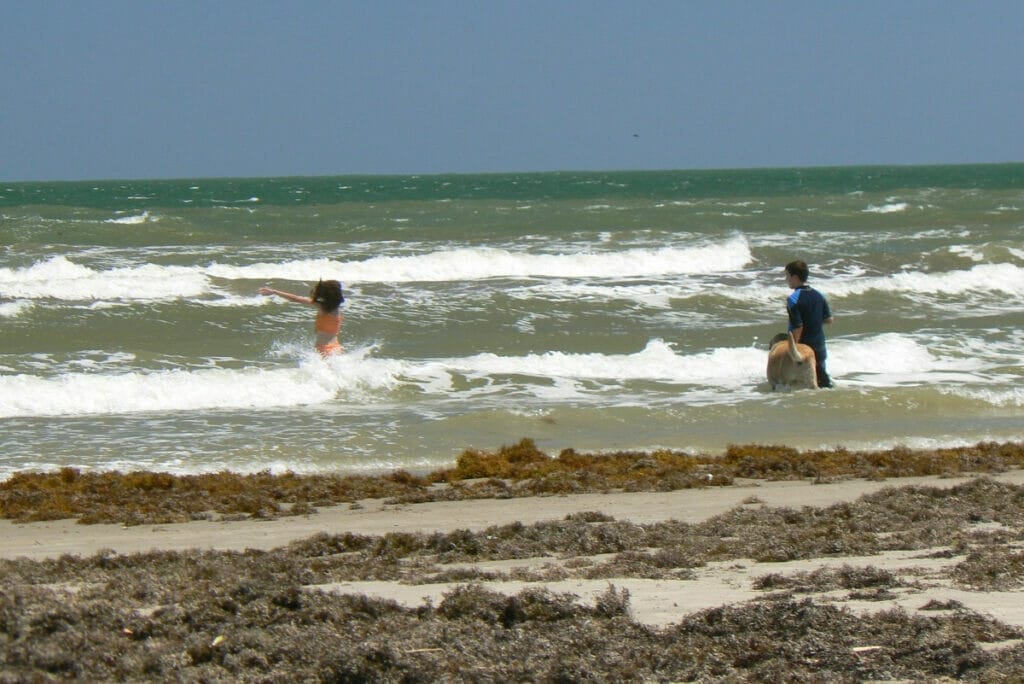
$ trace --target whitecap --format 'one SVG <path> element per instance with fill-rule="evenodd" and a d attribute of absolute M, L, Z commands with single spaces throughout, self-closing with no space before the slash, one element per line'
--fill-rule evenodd
<path fill-rule="evenodd" d="M 905 202 L 897 202 L 895 203 L 885 204 L 880 206 L 870 205 L 862 211 L 865 213 L 886 214 L 904 212 L 909 208 L 909 204 Z"/>
<path fill-rule="evenodd" d="M 978 264 L 970 269 L 939 272 L 908 271 L 880 277 L 830 280 L 823 288 L 832 297 L 860 294 L 876 290 L 912 294 L 929 294 L 958 295 L 968 293 L 1006 293 L 1024 296 L 1024 268 L 1008 263 L 994 264 Z"/>
<path fill-rule="evenodd" d="M 752 348 L 718 348 L 690 355 L 677 354 L 664 340 L 656 339 L 648 342 L 643 350 L 629 354 L 569 353 L 556 351 L 513 357 L 484 353 L 462 359 L 449 359 L 444 364 L 459 372 L 475 376 L 516 375 L 583 380 L 610 380 L 619 381 L 642 380 L 689 384 L 712 383 L 730 383 L 749 378 L 753 368 L 763 363 L 766 357 L 763 352 Z"/>
<path fill-rule="evenodd" d="M 208 278 L 195 268 L 176 266 L 162 266 L 151 264 L 102 270 L 96 270 L 73 262 L 63 256 L 54 256 L 23 268 L 0 268 L 0 296 L 27 299 L 48 298 L 71 301 L 94 300 L 150 300 L 197 296 L 209 291 Z"/>
<path fill-rule="evenodd" d="M 983 373 L 993 365 L 990 360 L 976 354 L 957 356 L 940 353 L 938 349 L 932 349 L 920 339 L 899 333 L 885 333 L 858 340 L 837 339 L 829 341 L 827 366 L 831 375 L 843 377 L 858 384 L 873 386 L 896 386 L 910 384 L 929 384 L 940 386 L 947 383 L 958 386 L 968 383 L 981 383 L 987 381 Z"/>
<path fill-rule="evenodd" d="M 679 274 L 701 274 L 740 270 L 753 260 L 746 238 L 740 236 L 724 242 L 687 247 L 640 248 L 618 251 L 595 251 L 564 253 L 535 253 L 496 248 L 459 248 L 439 250 L 422 254 L 372 257 L 361 261 L 338 261 L 327 259 L 310 259 L 276 263 L 259 263 L 246 266 L 212 265 L 206 268 L 208 275 L 228 279 L 279 279 L 307 281 L 312 277 L 335 277 L 347 281 L 368 283 L 443 282 L 508 278 L 561 277 L 568 278 L 619 278 Z"/>
<path fill-rule="evenodd" d="M 142 214 L 109 219 L 103 221 L 106 223 L 128 225 L 136 225 L 152 221 L 154 222 L 160 219 L 157 217 L 151 217 L 149 211 L 144 211 Z"/>
<path fill-rule="evenodd" d="M 310 405 L 329 401 L 342 393 L 349 394 L 368 384 L 380 390 L 395 382 L 394 371 L 358 363 L 357 357 L 353 357 L 355 371 L 309 353 L 297 367 L 269 369 L 251 367 L 239 369 L 212 368 L 195 370 L 133 371 L 101 374 L 95 373 L 65 373 L 50 378 L 24 374 L 0 376 L 0 417 L 33 416 L 66 416 L 233 409 L 275 408 Z"/>

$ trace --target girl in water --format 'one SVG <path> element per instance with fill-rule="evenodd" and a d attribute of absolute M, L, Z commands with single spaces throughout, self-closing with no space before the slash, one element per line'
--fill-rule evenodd
<path fill-rule="evenodd" d="M 296 303 L 319 306 L 315 321 L 315 348 L 324 357 L 343 352 L 338 338 L 343 318 L 339 307 L 344 301 L 341 283 L 336 280 L 320 280 L 307 297 L 265 287 L 259 289 L 261 295 L 276 295 Z"/>

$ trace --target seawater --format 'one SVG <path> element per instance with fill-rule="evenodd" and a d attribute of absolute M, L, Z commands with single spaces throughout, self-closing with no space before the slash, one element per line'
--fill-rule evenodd
<path fill-rule="evenodd" d="M 397 468 L 423 470 L 450 465 L 465 448 L 492 449 L 530 436 L 544 450 L 674 449 L 717 453 L 733 442 L 857 448 L 946 445 L 1024 438 L 1021 354 L 1024 347 L 1024 164 L 960 166 L 126 181 L 0 184 L 0 477 L 26 469 L 154 469 L 175 472 L 217 471 L 376 472 Z M 833 391 L 771 392 L 764 378 L 767 340 L 785 328 L 783 264 L 797 257 L 812 265 L 811 284 L 827 295 L 837 320 L 828 330 Z M 312 351 L 312 310 L 256 293 L 262 284 L 305 294 L 318 278 L 338 278 L 345 284 L 344 356 L 322 359 Z"/>

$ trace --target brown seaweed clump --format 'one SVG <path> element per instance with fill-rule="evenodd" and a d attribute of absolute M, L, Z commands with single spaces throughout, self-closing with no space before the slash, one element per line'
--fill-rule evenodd
<path fill-rule="evenodd" d="M 232 577 L 213 571 L 214 559 L 192 557 L 163 579 L 171 586 L 167 598 L 119 591 L 123 580 L 154 560 L 139 556 L 119 570 L 107 569 L 107 580 L 73 587 L 6 585 L 0 592 L 0 670 L 4 682 L 68 679 L 95 681 L 578 681 L 603 682 L 684 681 L 770 681 L 774 682 L 961 679 L 968 681 L 1010 681 L 1024 677 L 1024 648 L 1015 645 L 990 654 L 981 644 L 1019 638 L 1021 632 L 967 611 L 922 618 L 895 609 L 866 617 L 810 600 L 782 600 L 704 610 L 667 629 L 651 629 L 629 619 L 629 594 L 612 586 L 590 606 L 578 604 L 574 596 L 531 588 L 509 597 L 471 584 L 454 588 L 437 604 L 407 609 L 393 602 L 356 595 L 336 595 L 304 590 L 299 584 L 258 571 L 259 558 L 233 568 L 242 572 Z"/>
<path fill-rule="evenodd" d="M 538 449 L 532 440 L 524 439 L 514 445 L 501 447 L 495 452 L 468 450 L 458 457 L 455 467 L 430 473 L 427 479 L 433 482 L 457 482 L 480 478 L 495 478 L 512 481 L 539 480 L 586 472 L 609 489 L 665 490 L 707 484 L 728 484 L 733 477 L 770 480 L 820 478 L 882 478 L 969 473 L 993 473 L 1024 467 L 1024 444 L 984 442 L 972 446 L 914 450 L 902 447 L 885 450 L 850 451 L 844 448 L 802 451 L 790 447 L 758 445 L 730 445 L 723 454 L 692 454 L 670 451 L 582 454 L 568 448 L 553 459 Z"/>
<path fill-rule="evenodd" d="M 970 447 L 915 450 L 901 448 L 873 451 L 853 451 L 842 449 L 801 451 L 787 447 L 758 445 L 730 446 L 724 454 L 698 455 L 669 451 L 585 454 L 568 449 L 552 457 L 538 449 L 530 438 L 492 452 L 466 450 L 453 467 L 418 476 L 401 470 L 378 476 L 274 474 L 267 472 L 246 475 L 230 472 L 178 476 L 155 472 L 82 472 L 71 467 L 48 473 L 20 472 L 0 483 L 0 517 L 22 522 L 76 517 L 80 523 L 120 523 L 128 525 L 178 522 L 219 517 L 267 518 L 312 513 L 318 507 L 357 502 L 361 499 L 384 499 L 400 503 L 617 491 L 666 491 L 700 487 L 730 486 L 736 478 L 833 480 L 843 478 L 880 479 L 911 476 L 996 473 L 1024 467 L 1024 444 L 983 442 Z"/>
<path fill-rule="evenodd" d="M 0 517 L 22 522 L 76 518 L 82 523 L 122 523 L 126 525 L 183 522 L 220 515 L 262 518 L 311 513 L 318 506 L 334 505 L 369 498 L 383 498 L 405 495 L 428 486 L 424 480 L 401 470 L 380 477 L 324 475 L 274 474 L 266 472 L 245 475 L 232 472 L 186 475 L 141 471 L 122 473 L 117 471 L 83 472 L 75 468 L 63 468 L 53 473 L 18 472 L 0 484 Z"/>

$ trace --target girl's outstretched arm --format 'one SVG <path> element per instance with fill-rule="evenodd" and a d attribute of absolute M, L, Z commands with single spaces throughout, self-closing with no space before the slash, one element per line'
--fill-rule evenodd
<path fill-rule="evenodd" d="M 310 305 L 314 304 L 313 300 L 309 297 L 273 289 L 266 287 L 261 287 L 258 292 L 263 295 L 276 295 L 293 302 L 303 304 Z"/>

